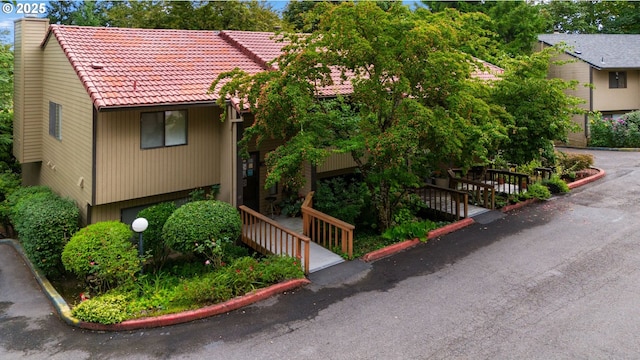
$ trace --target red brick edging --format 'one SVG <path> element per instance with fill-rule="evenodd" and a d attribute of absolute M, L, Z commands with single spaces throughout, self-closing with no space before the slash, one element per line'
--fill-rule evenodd
<path fill-rule="evenodd" d="M 416 238 L 391 245 L 365 254 L 362 258 L 363 261 L 368 262 L 374 261 L 412 247 L 418 245 L 421 241 Z M 432 239 L 455 231 L 475 223 L 475 221 L 471 218 L 467 218 L 428 232 L 428 239 Z"/>
<path fill-rule="evenodd" d="M 5 244 L 12 246 L 23 259 L 25 263 L 30 270 L 62 320 L 72 326 L 90 330 L 105 331 L 125 331 L 179 324 L 229 312 L 268 298 L 277 294 L 286 292 L 306 285 L 311 282 L 307 278 L 287 280 L 249 293 L 229 300 L 225 302 L 208 306 L 203 308 L 176 313 L 152 317 L 128 320 L 120 323 L 109 325 L 81 321 L 71 315 L 71 310 L 66 302 L 41 272 L 33 266 L 26 256 L 22 247 L 15 239 L 1 239 L 0 245 Z"/>
<path fill-rule="evenodd" d="M 391 255 L 404 250 L 415 246 L 420 243 L 420 239 L 411 239 L 388 246 L 365 254 L 362 258 L 363 261 L 368 262 L 374 261 Z M 475 223 L 472 218 L 467 218 L 429 232 L 428 239 L 430 239 L 444 235 Z M 572 189 L 581 186 L 599 179 L 605 176 L 605 171 L 599 168 L 591 167 L 594 169 L 599 170 L 598 174 L 567 184 L 571 190 Z M 537 199 L 530 199 L 506 206 L 500 209 L 503 212 L 508 212 L 529 205 L 538 201 Z"/>
<path fill-rule="evenodd" d="M 154 317 L 129 320 L 120 323 L 109 325 L 79 321 L 76 325 L 78 327 L 91 330 L 106 331 L 123 331 L 165 326 L 179 324 L 205 318 L 235 310 L 265 299 L 277 294 L 282 293 L 309 284 L 311 281 L 305 278 L 285 281 L 265 288 L 256 290 L 248 294 L 217 304 L 193 310 L 186 311 L 174 314 L 170 314 Z"/>
<path fill-rule="evenodd" d="M 574 189 L 574 188 L 582 186 L 597 180 L 605 176 L 606 172 L 602 169 L 594 167 L 591 168 L 599 171 L 598 174 L 593 175 L 589 177 L 569 183 L 568 185 L 570 189 Z"/>

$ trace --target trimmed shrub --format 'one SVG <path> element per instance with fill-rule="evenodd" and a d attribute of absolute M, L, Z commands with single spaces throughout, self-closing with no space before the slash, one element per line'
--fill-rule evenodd
<path fill-rule="evenodd" d="M 173 250 L 186 254 L 194 252 L 198 246 L 198 243 L 203 243 L 206 241 L 228 239 L 235 242 L 239 238 L 242 224 L 240 216 L 237 210 L 231 205 L 225 202 L 213 200 L 205 200 L 188 203 L 177 209 L 169 218 L 163 227 L 164 239 L 167 245 Z"/>
<path fill-rule="evenodd" d="M 593 155 L 589 154 L 568 153 L 562 152 L 557 152 L 557 165 L 560 166 L 563 171 L 572 171 L 574 172 L 586 169 L 593 165 L 594 161 Z"/>
<path fill-rule="evenodd" d="M 566 193 L 570 191 L 569 187 L 565 181 L 560 178 L 557 174 L 553 174 L 550 179 L 542 181 L 542 184 L 548 188 L 552 194 L 557 194 Z"/>
<path fill-rule="evenodd" d="M 157 204 L 140 211 L 137 216 L 145 218 L 148 222 L 148 227 L 143 236 L 144 248 L 146 252 L 150 250 L 155 269 L 157 270 L 161 268 L 169 255 L 170 249 L 165 243 L 162 230 L 167 220 L 177 208 L 173 202 L 165 202 L 163 203 Z"/>
<path fill-rule="evenodd" d="M 135 279 L 135 274 L 141 270 L 141 260 L 138 256 L 137 250 L 132 244 L 131 239 L 133 234 L 127 225 L 116 221 L 108 221 L 90 225 L 77 232 L 66 245 L 62 254 L 62 261 L 65 268 L 81 278 L 85 278 L 97 291 L 102 292 L 112 287 L 129 283 Z"/>
<path fill-rule="evenodd" d="M 534 183 L 529 185 L 525 193 L 521 194 L 521 198 L 526 199 L 535 198 L 541 200 L 545 200 L 551 198 L 551 192 L 547 187 L 540 183 Z"/>
<path fill-rule="evenodd" d="M 72 200 L 61 198 L 48 190 L 32 193 L 17 201 L 12 210 L 12 220 L 26 254 L 34 265 L 43 271 L 46 276 L 53 277 L 60 275 L 63 270 L 61 259 L 61 254 L 66 243 L 78 229 L 79 217 L 79 210 Z"/>
<path fill-rule="evenodd" d="M 128 300 L 126 296 L 122 294 L 104 294 L 102 296 L 84 301 L 79 304 L 72 309 L 72 315 L 78 319 L 84 321 L 105 324 L 112 324 L 119 323 L 129 318 L 129 315 L 127 310 Z"/>
<path fill-rule="evenodd" d="M 5 235 L 9 236 L 13 236 L 12 226 L 10 220 L 11 207 L 6 199 L 15 192 L 21 188 L 21 179 L 20 175 L 10 171 L 6 171 L 0 174 L 0 221 L 5 230 Z"/>
<path fill-rule="evenodd" d="M 43 186 L 31 186 L 29 187 L 22 187 L 11 193 L 4 201 L 5 206 L 8 208 L 9 212 L 8 214 L 11 222 L 15 224 L 14 217 L 17 211 L 19 213 L 19 204 L 21 204 L 28 200 L 31 196 L 39 194 L 47 194 L 54 195 L 54 193 L 49 187 Z"/>

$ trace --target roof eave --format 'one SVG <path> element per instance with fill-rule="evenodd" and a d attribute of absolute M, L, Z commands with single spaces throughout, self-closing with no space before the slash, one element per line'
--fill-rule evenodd
<path fill-rule="evenodd" d="M 214 106 L 218 106 L 217 100 L 205 100 L 201 101 L 174 102 L 146 104 L 115 105 L 107 106 L 95 106 L 99 112 L 104 112 L 124 110 L 146 109 L 150 108 L 159 107 L 178 107 L 176 106 L 189 107 Z"/>

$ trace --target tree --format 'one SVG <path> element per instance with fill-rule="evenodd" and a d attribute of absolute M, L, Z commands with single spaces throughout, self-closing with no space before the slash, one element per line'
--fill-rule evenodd
<path fill-rule="evenodd" d="M 371 2 L 357 3 L 344 3 L 335 7 L 320 21 L 317 32 L 302 36 L 292 34 L 287 37 L 291 43 L 277 61 L 277 70 L 250 75 L 238 70 L 220 75 L 212 85 L 212 89 L 224 81 L 220 94 L 229 94 L 246 100 L 255 118 L 254 124 L 246 130 L 241 144 L 246 147 L 250 140 L 279 139 L 283 144 L 266 155 L 267 188 L 278 181 L 294 189 L 302 184 L 301 164 L 306 161 L 316 165 L 333 153 L 351 153 L 371 194 L 378 216 L 378 224 L 383 230 L 390 226 L 397 206 L 409 187 L 421 184 L 423 178 L 439 166 L 451 164 L 470 166 L 472 162 L 486 160 L 488 153 L 506 138 L 505 128 L 498 119 L 505 116 L 504 111 L 486 102 L 490 95 L 488 84 L 470 78 L 475 63 L 471 56 L 460 51 L 457 16 L 416 15 L 399 3 L 385 11 Z M 342 81 L 351 85 L 353 90 L 347 97 L 334 96 L 327 98 L 326 90 Z M 225 97 L 221 95 L 220 104 L 224 104 Z"/>
<path fill-rule="evenodd" d="M 267 2 L 254 0 L 248 1 L 230 0 L 232 1 L 133 1 L 113 2 L 108 12 L 110 26 L 141 28 L 186 29 L 201 30 L 236 30 L 259 31 L 274 31 L 282 24 L 278 16 Z"/>
<path fill-rule="evenodd" d="M 107 14 L 108 2 L 102 1 L 53 1 L 48 3 L 46 15 L 49 19 L 51 23 L 68 25 L 91 26 L 103 26 L 107 25 Z"/>
<path fill-rule="evenodd" d="M 572 122 L 573 115 L 584 112 L 577 106 L 583 101 L 576 97 L 567 95 L 565 91 L 569 89 L 575 89 L 578 81 L 567 81 L 557 78 L 551 79 L 547 78 L 551 58 L 561 52 L 562 48 L 548 48 L 541 52 L 535 53 L 529 56 L 521 56 L 508 62 L 505 73 L 502 80 L 496 83 L 492 90 L 494 102 L 504 107 L 516 122 L 509 130 L 509 141 L 504 148 L 505 157 L 508 161 L 519 164 L 524 164 L 541 156 L 550 159 L 554 159 L 553 141 L 566 141 L 569 132 L 578 130 L 577 125 Z"/>
<path fill-rule="evenodd" d="M 477 25 L 495 34 L 497 41 L 501 44 L 499 48 L 503 54 L 511 57 L 521 54 L 531 54 L 538 34 L 548 32 L 551 28 L 550 19 L 543 14 L 540 6 L 523 0 L 515 1 L 422 1 L 424 5 L 433 12 L 440 12 L 452 8 L 464 13 L 483 13 L 489 17 L 489 21 L 484 20 Z M 488 61 L 493 59 L 489 57 L 484 58 Z"/>
<path fill-rule="evenodd" d="M 10 192 L 5 188 L 10 184 L 14 183 L 20 168 L 12 154 L 13 136 L 13 55 L 10 44 L 3 39 L 9 34 L 6 30 L 0 34 L 0 67 L 0 173 L 3 173 L 0 177 L 0 200 L 4 199 L 5 191 Z"/>
<path fill-rule="evenodd" d="M 541 5 L 542 9 L 548 16 L 552 22 L 554 30 L 565 33 L 578 33 L 582 34 L 603 33 L 634 33 L 632 29 L 635 29 L 636 33 L 640 27 L 637 23 L 633 24 L 628 21 L 638 18 L 637 12 L 638 6 L 632 2 L 622 1 L 562 1 L 555 0 Z"/>

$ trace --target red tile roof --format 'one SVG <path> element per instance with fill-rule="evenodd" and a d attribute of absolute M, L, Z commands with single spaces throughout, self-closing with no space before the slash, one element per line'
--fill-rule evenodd
<path fill-rule="evenodd" d="M 475 60 L 480 62 L 484 68 L 478 69 L 472 73 L 472 77 L 484 80 L 488 80 L 492 81 L 500 79 L 499 75 L 504 74 L 504 69 L 501 68 L 495 65 L 479 59 L 475 58 Z"/>
<path fill-rule="evenodd" d="M 209 87 L 218 74 L 239 67 L 250 73 L 262 71 L 264 69 L 236 48 L 219 37 L 217 32 L 210 31 L 139 29 L 52 25 L 43 45 L 53 37 L 58 41 L 91 98 L 96 108 L 160 105 L 164 104 L 210 102 L 215 101 L 219 95 L 208 93 Z"/>
<path fill-rule="evenodd" d="M 238 67 L 249 73 L 255 73 L 272 68 L 267 64 L 279 56 L 285 43 L 277 40 L 277 35 L 269 32 L 172 30 L 94 27 L 51 25 L 42 47 L 53 37 L 58 41 L 97 109 L 123 107 L 189 103 L 210 103 L 218 99 L 219 94 L 208 91 L 213 80 L 221 73 Z M 345 95 L 352 92 L 352 84 L 341 82 L 338 70 L 333 70 L 334 85 L 322 89 L 320 96 Z M 486 71 L 476 71 L 474 77 L 493 79 L 503 70 L 494 65 L 484 63 L 487 67 Z"/>
<path fill-rule="evenodd" d="M 280 55 L 283 47 L 289 43 L 280 40 L 277 34 L 269 32 L 232 31 L 226 30 L 220 32 L 220 36 L 231 44 L 237 47 L 244 53 L 253 59 L 266 69 L 269 68 L 268 63 L 272 61 Z"/>

